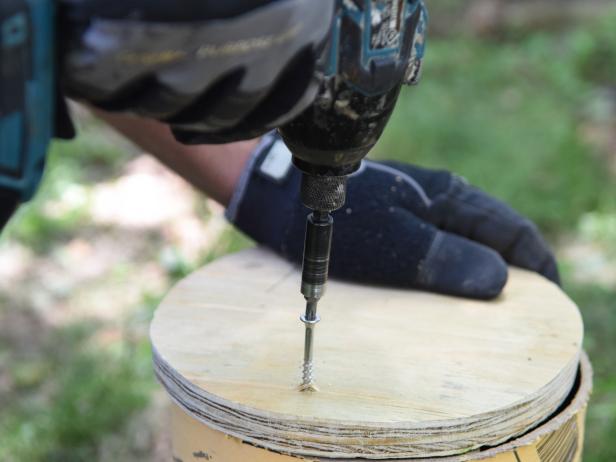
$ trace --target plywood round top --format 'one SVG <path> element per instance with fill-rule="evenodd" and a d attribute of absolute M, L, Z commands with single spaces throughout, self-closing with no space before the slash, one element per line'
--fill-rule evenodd
<path fill-rule="evenodd" d="M 268 251 L 254 248 L 216 261 L 181 281 L 162 302 L 150 327 L 157 375 L 174 400 L 197 418 L 222 431 L 267 448 L 295 454 L 325 457 L 356 457 L 379 458 L 424 457 L 461 453 L 481 446 L 499 444 L 534 427 L 554 412 L 567 396 L 575 379 L 584 329 L 577 308 L 558 287 L 536 274 L 512 268 L 503 296 L 488 303 L 405 290 L 371 287 L 331 281 L 318 309 L 323 321 L 317 326 L 315 344 L 316 393 L 298 392 L 303 351 L 303 325 L 298 319 L 305 306 L 299 291 L 300 271 Z"/>

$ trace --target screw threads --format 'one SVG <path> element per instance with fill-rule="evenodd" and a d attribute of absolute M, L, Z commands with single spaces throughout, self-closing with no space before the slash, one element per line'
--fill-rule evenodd
<path fill-rule="evenodd" d="M 307 305 L 306 315 L 301 316 L 300 319 L 305 325 L 305 333 L 304 356 L 302 370 L 302 382 L 299 388 L 300 391 L 305 392 L 312 392 L 319 391 L 315 384 L 314 375 L 313 350 L 314 330 L 320 319 L 316 313 L 316 302 L 308 302 Z"/>
<path fill-rule="evenodd" d="M 300 386 L 300 391 L 305 392 L 314 392 L 318 391 L 314 379 L 314 369 L 312 361 L 304 361 L 302 368 L 302 383 Z"/>

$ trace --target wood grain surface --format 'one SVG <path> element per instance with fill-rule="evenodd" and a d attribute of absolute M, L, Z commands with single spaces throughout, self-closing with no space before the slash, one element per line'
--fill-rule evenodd
<path fill-rule="evenodd" d="M 299 291 L 300 276 L 297 269 L 265 250 L 253 249 L 216 261 L 180 282 L 161 303 L 151 327 L 156 373 L 174 401 L 194 417 L 223 432 L 270 449 L 297 455 L 336 458 L 364 457 L 374 459 L 428 457 L 458 454 L 486 445 L 495 446 L 538 425 L 557 409 L 572 388 L 579 361 L 583 327 L 577 307 L 554 285 L 533 273 L 512 269 L 504 295 L 492 302 L 480 302 L 411 291 L 361 286 L 332 280 L 318 310 L 322 318 L 316 332 L 316 375 L 319 393 L 298 392 L 303 343 L 303 325 L 297 320 L 305 305 Z"/>

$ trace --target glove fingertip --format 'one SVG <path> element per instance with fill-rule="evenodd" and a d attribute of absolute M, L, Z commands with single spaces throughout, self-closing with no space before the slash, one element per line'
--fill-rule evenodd
<path fill-rule="evenodd" d="M 551 255 L 546 261 L 540 271 L 541 276 L 542 275 L 557 285 L 561 287 L 561 280 L 558 268 L 556 261 Z"/>
<path fill-rule="evenodd" d="M 496 298 L 501 294 L 508 280 L 508 269 L 506 264 L 495 251 L 491 261 L 487 261 L 482 265 L 478 265 L 472 272 L 471 282 L 466 289 L 470 297 L 488 300 Z"/>
<path fill-rule="evenodd" d="M 508 267 L 500 255 L 491 249 L 461 237 L 454 235 L 439 232 L 433 242 L 430 250 L 420 268 L 417 282 L 420 287 L 428 290 L 451 295 L 477 299 L 489 300 L 497 297 L 502 291 L 508 280 Z"/>

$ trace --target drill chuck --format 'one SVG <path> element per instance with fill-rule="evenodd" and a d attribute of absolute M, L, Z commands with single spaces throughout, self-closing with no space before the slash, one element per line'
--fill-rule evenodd
<path fill-rule="evenodd" d="M 302 175 L 301 190 L 301 199 L 303 204 L 308 208 L 312 210 L 329 212 L 337 210 L 343 206 L 346 200 L 346 190 L 347 176 L 319 176 L 305 173 Z"/>

